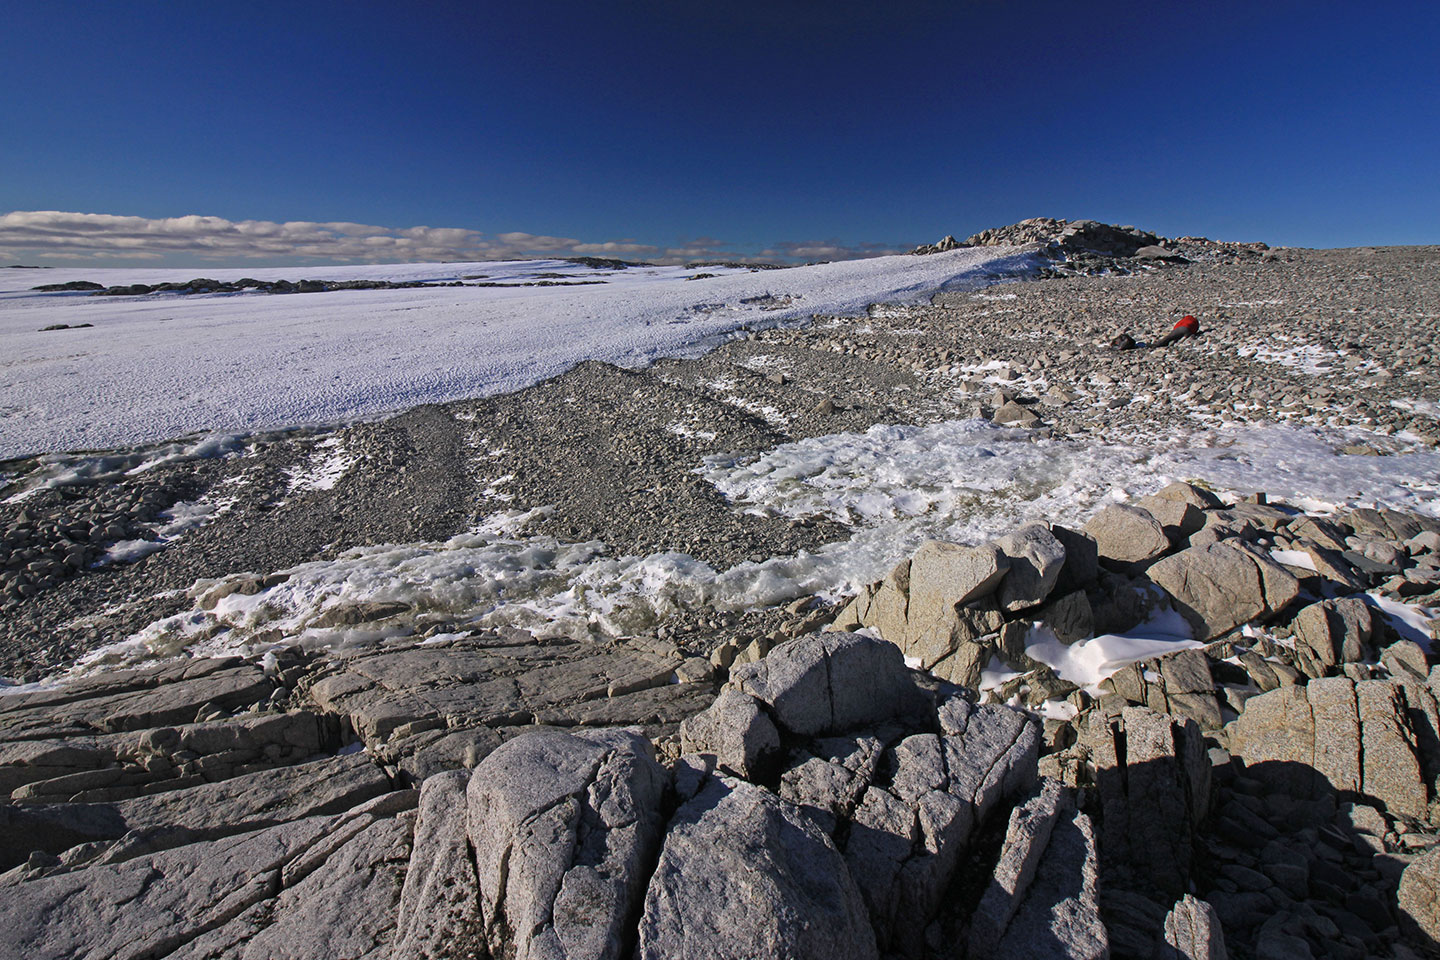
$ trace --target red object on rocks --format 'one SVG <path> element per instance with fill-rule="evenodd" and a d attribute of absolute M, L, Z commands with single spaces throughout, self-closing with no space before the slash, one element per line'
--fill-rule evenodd
<path fill-rule="evenodd" d="M 1173 326 L 1172 330 L 1183 332 L 1189 334 L 1194 334 L 1199 332 L 1199 322 L 1193 315 L 1186 315 Z"/>

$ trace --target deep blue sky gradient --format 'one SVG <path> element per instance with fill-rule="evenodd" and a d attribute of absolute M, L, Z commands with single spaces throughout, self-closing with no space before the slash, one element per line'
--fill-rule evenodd
<path fill-rule="evenodd" d="M 44 209 L 164 217 L 196 213 L 235 219 L 345 221 L 400 227 L 418 224 L 665 244 L 714 237 L 751 252 L 785 241 L 906 246 L 1041 215 L 1136 224 L 1159 232 L 1310 246 L 1440 242 L 1440 4 L 1432 2 L 965 3 L 427 2 L 84 2 L 7 0 L 0 30 L 0 211 Z"/>

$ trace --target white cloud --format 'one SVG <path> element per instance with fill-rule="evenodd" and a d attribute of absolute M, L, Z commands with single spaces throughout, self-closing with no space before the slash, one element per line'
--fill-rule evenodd
<path fill-rule="evenodd" d="M 395 228 L 347 222 L 229 220 L 220 217 L 193 215 L 155 219 L 141 217 L 55 211 L 16 211 L 0 216 L 0 254 L 8 258 L 63 260 L 129 260 L 194 259 L 221 262 L 252 259 L 386 262 L 479 260 L 529 256 L 608 256 L 675 264 L 699 260 L 838 260 L 900 252 L 880 244 L 844 245 L 836 242 L 778 243 L 757 255 L 737 252 L 731 244 L 708 236 L 684 241 L 665 249 L 628 238 L 598 242 L 520 232 L 506 232 L 490 235 L 464 228 L 419 226 Z"/>
<path fill-rule="evenodd" d="M 583 243 L 576 239 L 512 232 L 489 235 L 463 228 L 421 226 L 393 228 L 347 222 L 269 221 L 232 221 L 218 217 L 192 215 L 163 219 L 54 211 L 16 211 L 0 216 L 0 253 L 57 259 L 155 259 L 184 256 L 217 261 L 294 258 L 345 261 L 412 261 L 486 259 L 540 254 L 567 256 L 600 253 L 639 255 L 655 252 L 656 247 L 628 242 Z"/>

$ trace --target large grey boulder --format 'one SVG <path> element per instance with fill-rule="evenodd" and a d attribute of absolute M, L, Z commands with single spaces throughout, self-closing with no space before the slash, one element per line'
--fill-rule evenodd
<path fill-rule="evenodd" d="M 1087 522 L 1081 529 L 1096 540 L 1099 558 L 1113 564 L 1124 565 L 1142 564 L 1161 556 L 1170 548 L 1170 541 L 1160 523 L 1147 511 L 1139 507 L 1123 505 L 1111 505 L 1104 508 Z"/>
<path fill-rule="evenodd" d="M 1392 814 L 1427 820 L 1429 790 L 1415 725 L 1427 721 L 1435 703 L 1424 687 L 1401 680 L 1368 680 L 1355 683 L 1345 677 L 1317 678 L 1304 687 L 1288 686 L 1248 699 L 1245 711 L 1225 729 L 1232 754 L 1243 759 L 1253 776 L 1272 782 L 1298 797 L 1335 793 L 1364 795 L 1379 801 Z"/>
<path fill-rule="evenodd" d="M 1009 569 L 1009 559 L 994 544 L 972 547 L 938 541 L 927 541 L 912 555 L 909 571 L 909 602 L 907 620 L 911 631 L 930 629 L 931 624 L 948 622 L 950 612 L 957 606 L 964 605 L 991 593 Z"/>
<path fill-rule="evenodd" d="M 781 746 L 778 732 L 759 701 L 754 697 L 727 686 L 708 709 L 682 723 L 680 730 L 682 752 L 687 753 L 707 753 L 715 755 L 722 768 L 742 778 L 756 779 L 767 762 L 775 757 Z"/>
<path fill-rule="evenodd" d="M 1293 624 L 1299 664 L 1311 677 L 1322 676 L 1338 664 L 1358 662 L 1365 658 L 1367 647 L 1372 643 L 1375 627 L 1370 607 L 1359 599 L 1351 597 L 1322 601 L 1300 609 Z"/>
<path fill-rule="evenodd" d="M 1009 561 L 1009 568 L 999 586 L 998 597 L 1000 605 L 1008 612 L 1014 613 L 1043 603 L 1054 589 L 1066 559 L 1066 549 L 1047 526 L 1034 522 L 995 540 L 995 544 Z"/>
<path fill-rule="evenodd" d="M 1101 851 L 1114 879 L 1137 889 L 1155 890 L 1178 897 L 1186 891 L 1192 865 L 1194 834 L 1209 811 L 1210 767 L 1201 731 L 1193 721 L 1159 713 L 1146 707 L 1125 707 L 1117 723 L 1093 713 L 1081 731 L 1102 813 Z"/>
<path fill-rule="evenodd" d="M 1035 782 L 1039 742 L 1039 725 L 1020 712 L 996 705 L 974 706 L 957 697 L 944 703 L 938 717 L 941 733 L 909 735 L 889 749 L 878 768 L 890 771 L 889 783 L 871 783 L 856 801 L 842 848 L 849 868 L 868 905 L 877 942 L 884 953 L 908 957 L 923 956 L 923 928 L 942 910 L 943 900 L 975 831 L 1006 799 L 1024 795 Z"/>
<path fill-rule="evenodd" d="M 1205 516 L 1201 509 L 1184 499 L 1172 499 L 1154 495 L 1142 498 L 1137 504 L 1152 516 L 1161 525 L 1172 544 L 1179 544 L 1191 535 L 1202 529 L 1205 523 Z"/>
<path fill-rule="evenodd" d="M 1187 893 L 1177 902 L 1164 920 L 1164 943 L 1160 952 L 1160 960 L 1227 960 L 1228 956 L 1220 921 L 1214 906 Z"/>
<path fill-rule="evenodd" d="M 1221 507 L 1221 502 L 1212 492 L 1191 484 L 1177 481 L 1169 484 L 1145 500 L 1163 500 L 1188 504 L 1200 510 L 1215 509 Z"/>
<path fill-rule="evenodd" d="M 1434 848 L 1404 867 L 1396 895 L 1398 910 L 1403 924 L 1411 934 L 1426 938 L 1432 943 L 1440 942 L 1440 848 Z"/>
<path fill-rule="evenodd" d="M 941 618 L 929 620 L 925 628 L 911 631 L 903 650 L 906 655 L 919 659 L 922 668 L 959 685 L 973 688 L 977 685 L 980 672 L 989 661 L 991 643 L 986 639 L 1004 627 L 1004 617 L 995 598 L 987 596 L 952 609 Z"/>
<path fill-rule="evenodd" d="M 764 703 L 781 733 L 799 736 L 821 736 L 855 729 L 908 714 L 920 706 L 917 691 L 900 651 L 895 645 L 854 634 L 831 633 L 813 637 L 801 637 L 776 646 L 765 659 L 732 670 L 730 686 Z"/>
<path fill-rule="evenodd" d="M 906 957 L 923 957 L 926 925 L 937 918 L 976 828 L 1005 800 L 1024 793 L 1035 780 L 1040 739 L 1040 725 L 1022 713 L 999 705 L 976 706 L 952 693 L 923 694 L 912 673 L 902 667 L 895 673 L 895 690 L 877 697 L 891 685 L 869 660 L 869 647 L 888 648 L 880 663 L 898 667 L 895 647 L 880 641 L 834 634 L 803 638 L 773 652 L 762 664 L 778 663 L 780 670 L 740 670 L 727 690 L 742 703 L 760 703 L 737 691 L 742 686 L 784 704 L 781 695 L 808 689 L 804 703 L 858 693 L 869 697 L 865 725 L 827 730 L 822 707 L 808 707 L 798 715 L 813 718 L 804 728 L 826 730 L 822 736 L 808 738 L 796 732 L 794 717 L 779 724 L 788 753 L 779 772 L 779 797 L 803 808 L 806 817 L 834 839 L 867 910 L 874 940 L 882 953 Z M 682 742 L 682 749 L 693 749 L 712 737 L 717 742 L 740 742 L 759 714 L 755 710 L 717 709 L 685 728 L 697 735 Z M 716 765 L 702 754 L 688 754 L 677 767 L 676 786 L 682 797 L 692 796 Z M 857 714 L 837 699 L 839 714 Z M 780 711 L 766 701 L 763 710 L 779 715 Z"/>
<path fill-rule="evenodd" d="M 468 835 L 474 854 L 484 932 L 491 954 L 516 958 L 617 958 L 627 955 L 627 924 L 643 894 L 647 872 L 664 828 L 659 806 L 666 779 L 646 739 L 624 731 L 544 732 L 516 738 L 493 752 L 476 769 L 467 787 Z"/>
<path fill-rule="evenodd" d="M 1073 803 L 1065 788 L 1056 780 L 1045 780 L 1036 794 L 1012 811 L 1000 855 L 990 882 L 972 915 L 970 933 L 970 956 L 987 956 L 993 953 L 1028 891 L 1048 845 L 1053 830 L 1062 813 L 1072 809 Z"/>
<path fill-rule="evenodd" d="M 838 850 L 817 824 L 799 809 L 758 786 L 722 777 L 713 779 L 679 809 L 670 824 L 656 869 L 645 896 L 637 956 L 644 960 L 751 960 L 758 957 L 832 958 L 836 960 L 869 960 L 878 956 L 865 905 Z"/>
<path fill-rule="evenodd" d="M 1365 792 L 1383 800 L 1388 812 L 1421 820 L 1428 817 L 1428 791 L 1420 760 L 1413 724 L 1409 722 L 1406 689 L 1401 683 L 1388 680 L 1367 680 L 1354 684 L 1361 737 L 1363 780 Z"/>
<path fill-rule="evenodd" d="M 991 956 L 998 960 L 1109 960 L 1109 934 L 1100 916 L 1098 851 L 1092 822 L 1086 814 L 1071 810 L 1061 815 L 1051 830 L 1044 853 L 1040 856 L 1029 888 Z"/>
<path fill-rule="evenodd" d="M 1272 560 L 1224 542 L 1192 547 L 1158 561 L 1148 569 L 1147 576 L 1169 594 L 1201 640 L 1214 639 L 1254 619 L 1270 616 L 1284 609 L 1299 595 L 1299 584 L 1296 578 Z"/>
<path fill-rule="evenodd" d="M 419 809 L 409 867 L 405 875 L 397 915 L 392 960 L 444 960 L 469 953 L 484 955 L 485 938 L 478 896 L 478 883 L 468 841 L 466 793 L 471 771 L 456 770 L 440 773 L 425 781 L 420 792 Z"/>

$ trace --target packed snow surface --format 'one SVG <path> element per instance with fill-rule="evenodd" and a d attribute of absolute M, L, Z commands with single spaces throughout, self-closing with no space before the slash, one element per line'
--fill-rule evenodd
<path fill-rule="evenodd" d="M 510 391 L 550 378 L 589 358 L 640 367 L 660 357 L 698 355 L 739 329 L 799 321 L 817 313 L 861 314 L 870 303 L 915 301 L 941 290 L 977 288 L 995 279 L 1034 271 L 1034 256 L 1011 248 L 964 249 L 925 257 L 899 256 L 760 271 L 745 268 L 664 266 L 606 270 L 559 260 L 203 271 L 210 279 L 371 280 L 498 283 L 507 285 L 281 294 L 252 292 L 204 295 L 91 296 L 84 293 L 36 293 L 32 287 L 88 279 L 108 286 L 192 280 L 198 269 L 11 269 L 0 272 L 0 457 L 155 443 L 199 431 L 241 432 L 366 417 L 428 403 Z M 601 281 L 584 285 L 519 286 L 523 283 Z M 41 330 L 61 323 L 72 329 Z"/>

